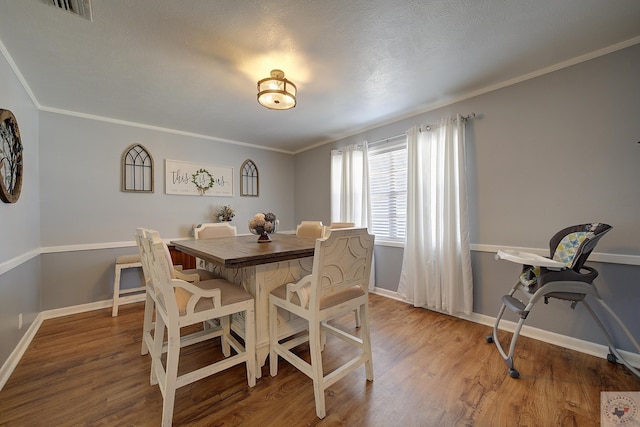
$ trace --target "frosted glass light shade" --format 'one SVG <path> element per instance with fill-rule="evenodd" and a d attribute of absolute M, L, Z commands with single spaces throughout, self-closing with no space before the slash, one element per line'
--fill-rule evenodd
<path fill-rule="evenodd" d="M 295 85 L 284 77 L 284 73 L 280 70 L 271 70 L 271 77 L 260 80 L 257 84 L 258 92 L 257 99 L 260 104 L 269 109 L 284 110 L 295 107 L 296 103 L 296 99 L 297 89 Z"/>

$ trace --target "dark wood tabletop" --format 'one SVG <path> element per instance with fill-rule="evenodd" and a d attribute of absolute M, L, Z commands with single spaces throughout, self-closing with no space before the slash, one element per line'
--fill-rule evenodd
<path fill-rule="evenodd" d="M 257 243 L 258 236 L 252 235 L 197 240 L 193 239 L 172 241 L 171 243 L 177 250 L 202 259 L 218 264 L 227 268 L 236 268 L 289 260 L 313 256 L 315 248 L 315 238 L 300 238 L 293 234 L 281 234 L 275 233 L 270 235 L 272 241 L 267 243 Z"/>

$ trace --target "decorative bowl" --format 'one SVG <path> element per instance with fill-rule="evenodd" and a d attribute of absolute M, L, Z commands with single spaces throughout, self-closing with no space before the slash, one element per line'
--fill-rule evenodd
<path fill-rule="evenodd" d="M 249 230 L 251 233 L 259 236 L 258 243 L 262 243 L 271 242 L 269 235 L 276 232 L 278 228 L 279 222 L 273 213 L 257 213 L 253 219 L 249 221 L 248 226 Z"/>

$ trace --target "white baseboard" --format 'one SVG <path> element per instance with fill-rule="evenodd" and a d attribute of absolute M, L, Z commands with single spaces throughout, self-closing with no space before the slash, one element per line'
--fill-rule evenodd
<path fill-rule="evenodd" d="M 62 308 L 43 311 L 41 314 L 44 320 L 61 317 L 69 315 L 87 312 L 100 309 L 112 307 L 113 301 L 112 299 L 102 301 L 84 304 L 68 307 Z"/>
<path fill-rule="evenodd" d="M 382 296 L 392 299 L 407 303 L 407 301 L 400 296 L 397 292 L 388 290 L 383 288 L 375 287 L 374 288 L 374 289 L 369 292 L 375 294 Z"/>
<path fill-rule="evenodd" d="M 42 317 L 39 313 L 31 324 L 16 347 L 5 362 L 0 369 L 0 391 L 1 391 L 18 364 L 37 332 L 42 323 Z"/>
<path fill-rule="evenodd" d="M 0 392 L 4 386 L 36 334 L 43 321 L 49 319 L 101 309 L 111 307 L 113 300 L 106 300 L 92 303 L 63 308 L 44 311 L 38 315 L 0 370 Z M 521 331 L 521 335 L 572 350 L 606 359 L 609 350 L 607 346 L 590 342 L 524 325 Z M 466 320 L 485 325 L 492 328 L 495 323 L 495 317 L 474 313 L 468 316 L 464 315 L 453 316 Z M 403 302 L 410 304 L 396 292 L 376 287 L 371 293 Z M 628 363 L 636 368 L 640 368 L 640 354 L 626 351 L 618 350 Z M 513 332 L 517 324 L 511 321 L 501 320 L 501 330 Z"/>

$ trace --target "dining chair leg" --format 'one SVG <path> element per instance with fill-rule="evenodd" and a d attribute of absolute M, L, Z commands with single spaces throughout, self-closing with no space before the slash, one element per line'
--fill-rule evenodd
<path fill-rule="evenodd" d="M 151 332 L 154 327 L 153 318 L 154 306 L 154 302 L 148 292 L 145 298 L 145 307 L 143 321 L 143 328 L 141 348 L 141 355 L 146 355 L 149 351 L 149 346 L 152 342 L 151 337 Z"/>
<path fill-rule="evenodd" d="M 251 387 L 255 386 L 256 382 L 256 378 L 262 376 L 257 374 L 256 347 L 255 313 L 253 300 L 245 313 L 245 350 L 247 354 L 246 369 L 247 373 L 248 385 Z"/>
<path fill-rule="evenodd" d="M 151 363 L 150 382 L 152 386 L 158 384 L 159 374 L 163 372 L 162 363 L 162 350 L 164 337 L 165 323 L 163 317 L 158 315 L 155 322 L 154 338 L 152 344 L 151 354 L 152 364 Z"/>
<path fill-rule="evenodd" d="M 277 320 L 277 307 L 273 304 L 270 303 L 268 316 L 269 326 L 270 348 L 269 356 L 270 364 L 270 374 L 273 378 L 277 375 L 278 369 L 278 356 L 276 352 L 275 347 L 278 343 Z"/>
<path fill-rule="evenodd" d="M 372 347 L 371 343 L 369 321 L 368 308 L 368 304 L 366 303 L 361 305 L 359 310 L 362 315 L 361 318 L 361 338 L 363 341 L 363 350 L 369 359 L 365 363 L 365 367 L 366 379 L 369 381 L 373 381 L 374 377 L 373 365 L 372 356 Z"/>
<path fill-rule="evenodd" d="M 171 427 L 174 409 L 176 388 L 177 381 L 178 365 L 180 349 L 179 328 L 175 328 L 169 327 L 168 334 L 168 344 L 166 364 L 166 368 L 164 378 L 164 385 L 162 419 L 162 427 Z M 157 362 L 161 363 L 160 358 Z"/>
<path fill-rule="evenodd" d="M 309 321 L 309 342 L 311 362 L 311 369 L 314 391 L 316 410 L 317 417 L 321 419 L 326 416 L 324 386 L 323 369 L 322 365 L 321 326 L 321 322 L 313 322 Z"/>
<path fill-rule="evenodd" d="M 231 316 L 224 316 L 219 319 L 220 325 L 223 331 L 221 338 L 221 345 L 223 354 L 225 357 L 229 357 L 231 353 L 230 349 L 230 345 L 228 339 L 231 330 L 230 326 L 231 320 L 232 322 Z"/>
<path fill-rule="evenodd" d="M 320 334 L 320 339 L 321 351 L 324 351 L 326 343 L 326 333 L 321 327 Z M 323 321 L 322 323 L 323 325 L 327 323 L 327 321 Z"/>
<path fill-rule="evenodd" d="M 118 264 L 116 260 L 115 272 L 114 275 L 113 298 L 112 313 L 112 318 L 118 315 L 119 302 L 120 288 L 121 272 L 122 268 Z"/>

